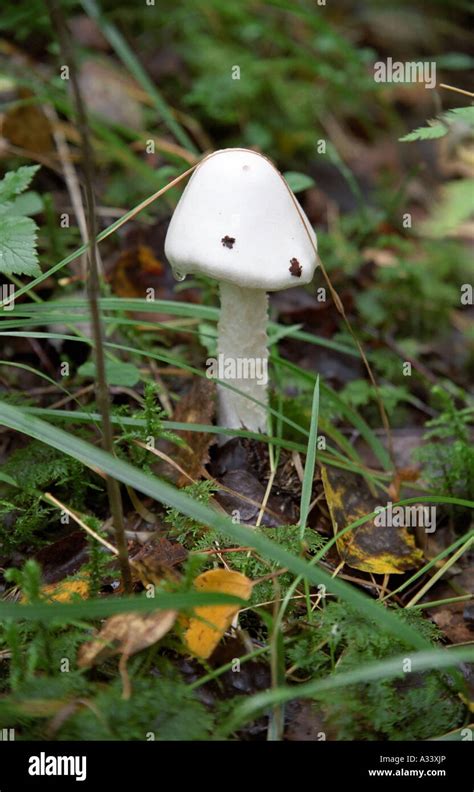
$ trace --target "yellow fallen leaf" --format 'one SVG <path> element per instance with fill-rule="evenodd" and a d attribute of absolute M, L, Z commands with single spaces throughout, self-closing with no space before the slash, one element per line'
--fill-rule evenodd
<path fill-rule="evenodd" d="M 85 600 L 89 595 L 89 581 L 86 577 L 72 579 L 66 578 L 54 584 L 48 584 L 41 587 L 41 593 L 46 596 L 49 601 L 65 603 L 69 602 L 77 596 Z M 27 598 L 22 598 L 23 603 L 27 601 Z"/>
<path fill-rule="evenodd" d="M 474 700 L 469 698 L 469 697 L 461 693 L 458 693 L 459 697 L 465 705 L 469 710 L 470 712 L 474 712 Z"/>
<path fill-rule="evenodd" d="M 404 526 L 377 526 L 372 518 L 361 525 L 338 538 L 336 544 L 340 557 L 351 567 L 376 574 L 401 574 L 410 569 L 417 567 L 422 559 L 422 551 L 415 546 L 414 538 Z M 371 494 L 363 478 L 357 474 L 335 468 L 322 467 L 322 480 L 335 536 L 348 525 L 384 504 L 382 495 L 378 500 Z"/>
<path fill-rule="evenodd" d="M 187 647 L 193 654 L 202 659 L 208 659 L 231 624 L 234 617 L 239 610 L 239 606 L 231 604 L 197 607 L 189 621 L 189 625 L 184 634 L 184 640 Z M 224 569 L 214 569 L 205 572 L 198 576 L 194 582 L 194 587 L 199 591 L 222 593 L 233 595 L 245 600 L 250 598 L 253 584 L 249 579 L 240 573 Z"/>

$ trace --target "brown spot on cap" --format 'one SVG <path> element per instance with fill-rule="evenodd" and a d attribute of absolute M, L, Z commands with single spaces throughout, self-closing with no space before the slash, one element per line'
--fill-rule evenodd
<path fill-rule="evenodd" d="M 302 267 L 299 263 L 299 262 L 296 258 L 292 258 L 290 261 L 290 265 L 289 270 L 292 276 L 297 277 L 301 277 L 302 271 Z"/>
<path fill-rule="evenodd" d="M 235 244 L 236 239 L 227 235 L 225 235 L 221 240 L 223 246 L 228 247 L 226 248 L 232 249 L 234 244 Z"/>

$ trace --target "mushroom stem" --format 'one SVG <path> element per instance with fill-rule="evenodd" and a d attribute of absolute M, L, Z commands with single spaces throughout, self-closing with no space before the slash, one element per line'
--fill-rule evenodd
<path fill-rule="evenodd" d="M 218 328 L 219 377 L 243 393 L 238 393 L 222 385 L 218 385 L 218 408 L 220 425 L 230 428 L 243 428 L 257 432 L 267 432 L 267 408 L 268 354 L 267 342 L 268 294 L 262 289 L 243 288 L 226 282 L 221 282 L 220 287 L 221 310 Z M 246 397 L 255 398 L 266 406 L 260 406 Z"/>

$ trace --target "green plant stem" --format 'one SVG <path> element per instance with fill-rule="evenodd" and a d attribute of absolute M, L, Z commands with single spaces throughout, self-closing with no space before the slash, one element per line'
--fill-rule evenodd
<path fill-rule="evenodd" d="M 439 607 L 455 603 L 468 601 L 474 599 L 474 595 L 470 594 L 466 594 L 461 596 L 448 598 L 447 599 L 430 601 L 416 605 L 412 606 L 412 610 L 419 610 L 423 609 Z"/>

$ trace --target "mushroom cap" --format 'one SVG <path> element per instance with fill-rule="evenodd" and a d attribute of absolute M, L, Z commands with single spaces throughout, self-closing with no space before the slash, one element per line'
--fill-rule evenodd
<path fill-rule="evenodd" d="M 267 158 L 251 150 L 235 148 L 217 151 L 203 160 L 196 169 L 186 187 L 171 219 L 165 243 L 165 253 L 174 270 L 182 275 L 199 273 L 243 287 L 273 291 L 310 283 L 317 265 L 316 236 L 307 218 L 283 177 Z"/>

